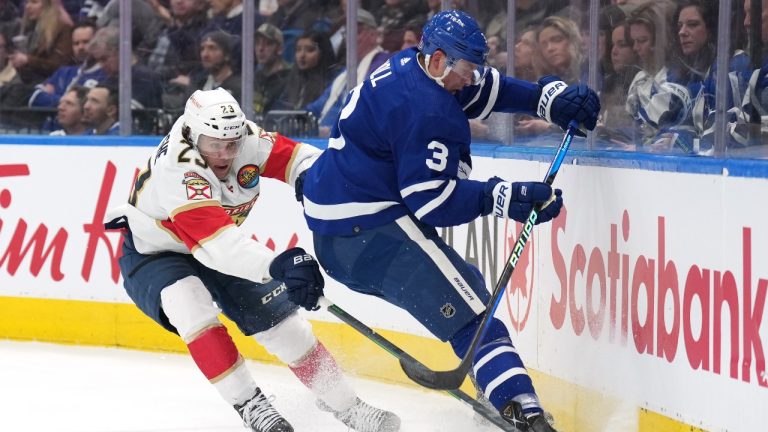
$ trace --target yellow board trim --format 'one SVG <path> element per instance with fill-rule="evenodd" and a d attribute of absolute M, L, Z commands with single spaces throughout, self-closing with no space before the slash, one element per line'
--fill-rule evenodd
<path fill-rule="evenodd" d="M 75 344 L 112 346 L 142 350 L 187 353 L 187 347 L 178 336 L 164 330 L 131 304 L 50 299 L 7 297 L 0 296 L 0 338 Z M 604 430 L 606 414 L 628 410 L 630 418 L 636 418 L 637 428 L 625 431 L 652 432 L 706 432 L 641 407 L 626 407 L 620 401 L 549 375 L 528 370 L 544 404 L 556 417 L 558 430 L 573 432 Z M 371 379 L 410 386 L 415 386 L 403 373 L 397 360 L 353 329 L 345 324 L 312 321 L 315 333 L 331 351 L 345 371 Z M 434 339 L 398 332 L 376 329 L 382 335 L 432 368 L 445 370 L 456 366 L 457 360 L 449 346 Z M 243 335 L 231 321 L 221 318 L 244 358 L 277 364 L 278 360 L 269 354 L 251 338 Z M 468 379 L 461 389 L 469 394 L 474 394 Z"/>

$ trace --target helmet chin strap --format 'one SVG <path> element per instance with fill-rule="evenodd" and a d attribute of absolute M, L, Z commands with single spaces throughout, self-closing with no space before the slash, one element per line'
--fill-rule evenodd
<path fill-rule="evenodd" d="M 445 89 L 445 85 L 443 81 L 448 75 L 452 69 L 450 67 L 446 67 L 443 72 L 442 76 L 438 77 L 432 76 L 429 70 L 429 65 L 431 58 L 431 54 L 424 54 L 424 65 L 419 64 L 422 69 L 427 75 L 428 77 L 432 79 L 438 84 Z"/>

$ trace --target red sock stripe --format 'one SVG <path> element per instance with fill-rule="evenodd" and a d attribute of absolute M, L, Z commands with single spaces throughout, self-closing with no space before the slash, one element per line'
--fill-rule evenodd
<path fill-rule="evenodd" d="M 240 357 L 239 353 L 232 339 L 224 326 L 220 325 L 205 330 L 201 333 L 192 341 L 188 343 L 190 353 L 198 367 L 201 370 L 208 380 L 213 380 L 232 368 L 237 362 Z"/>
<path fill-rule="evenodd" d="M 319 378 L 325 378 L 337 376 L 341 373 L 334 359 L 326 349 L 322 343 L 318 342 L 314 350 L 298 365 L 291 367 L 292 371 L 304 385 L 311 388 L 314 382 Z"/>

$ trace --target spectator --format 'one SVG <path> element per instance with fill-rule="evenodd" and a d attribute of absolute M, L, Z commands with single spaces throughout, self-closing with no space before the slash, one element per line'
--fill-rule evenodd
<path fill-rule="evenodd" d="M 5 0 L 0 0 L 0 34 L 6 37 L 6 42 L 10 47 L 11 35 L 14 35 L 18 33 L 18 29 L 20 25 L 20 15 L 18 7 L 14 3 L 13 1 Z"/>
<path fill-rule="evenodd" d="M 761 54 L 762 58 L 754 63 L 762 66 L 752 72 L 746 93 L 741 104 L 741 108 L 738 123 L 734 124 L 731 134 L 733 138 L 738 140 L 744 145 L 765 145 L 768 140 L 762 137 L 768 136 L 768 93 L 766 89 L 768 85 L 768 56 L 765 51 L 768 47 L 768 0 L 762 0 L 760 4 L 761 14 L 759 23 L 761 33 L 754 37 L 759 39 L 763 48 Z M 752 0 L 744 0 L 744 26 L 747 32 L 752 32 Z M 765 157 L 765 152 L 761 156 Z"/>
<path fill-rule="evenodd" d="M 257 62 L 254 78 L 254 92 L 253 105 L 255 114 L 263 114 L 270 110 L 284 90 L 290 70 L 290 65 L 284 61 L 282 56 L 284 39 L 281 30 L 269 23 L 264 23 L 256 30 L 254 49 Z"/>
<path fill-rule="evenodd" d="M 534 65 L 539 76 L 551 74 L 559 77 L 568 84 L 579 80 L 584 57 L 582 51 L 583 44 L 579 29 L 575 22 L 558 16 L 550 16 L 543 21 L 536 36 L 540 54 L 534 57 Z"/>
<path fill-rule="evenodd" d="M 132 0 L 131 6 L 132 39 L 132 47 L 134 54 L 138 57 L 139 62 L 146 65 L 149 57 L 154 47 L 161 32 L 163 21 L 152 6 L 146 0 Z M 110 26 L 119 27 L 119 0 L 110 0 L 98 18 L 96 23 L 99 28 Z"/>
<path fill-rule="evenodd" d="M 357 45 L 358 64 L 357 69 L 357 82 L 361 82 L 371 73 L 389 59 L 391 53 L 384 51 L 378 43 L 379 33 L 377 24 L 372 14 L 364 9 L 359 9 L 357 18 L 358 22 Z M 326 89 L 321 96 L 306 107 L 311 112 L 319 119 L 320 136 L 328 136 L 331 127 L 337 120 L 347 94 L 347 72 L 345 68 Z"/>
<path fill-rule="evenodd" d="M 90 88 L 106 80 L 107 76 L 90 51 L 90 45 L 96 30 L 95 25 L 88 20 L 75 26 L 72 34 L 73 58 L 76 64 L 71 66 L 62 66 L 42 83 L 37 85 L 29 100 L 29 105 L 39 107 L 57 107 L 60 97 L 73 86 L 77 85 Z"/>
<path fill-rule="evenodd" d="M 537 77 L 534 68 L 534 56 L 537 48 L 536 37 L 536 30 L 533 28 L 528 28 L 522 32 L 514 48 L 514 77 L 528 81 L 536 81 Z"/>
<path fill-rule="evenodd" d="M 374 16 L 379 24 L 382 37 L 381 45 L 384 50 L 393 52 L 399 50 L 402 45 L 403 35 L 407 23 L 412 20 L 417 18 L 428 11 L 425 4 L 419 2 L 414 0 L 385 0 L 383 4 L 375 11 Z"/>
<path fill-rule="evenodd" d="M 242 0 L 209 0 L 210 8 L 209 13 L 210 19 L 208 27 L 204 32 L 204 35 L 212 31 L 220 30 L 239 37 L 242 35 L 242 29 L 243 9 Z M 261 16 L 256 11 L 255 18 L 255 26 L 258 27 L 262 20 Z M 239 51 L 239 46 L 236 50 Z"/>
<path fill-rule="evenodd" d="M 164 82 L 183 75 L 187 75 L 200 65 L 199 48 L 204 30 L 209 26 L 207 14 L 207 0 L 173 0 L 170 4 L 171 22 L 164 27 L 156 45 L 148 60 L 148 65 Z"/>
<path fill-rule="evenodd" d="M 403 33 L 402 44 L 400 49 L 405 49 L 417 46 L 420 40 L 421 40 L 422 30 L 425 24 L 423 20 L 417 20 L 412 20 L 406 23 L 405 28 Z"/>
<path fill-rule="evenodd" d="M 83 120 L 84 113 L 83 109 L 89 90 L 88 88 L 76 86 L 70 89 L 59 99 L 56 119 L 60 128 L 50 133 L 53 136 L 76 135 L 82 135 L 86 133 L 87 127 Z"/>
<path fill-rule="evenodd" d="M 117 89 L 114 87 L 103 85 L 99 85 L 89 90 L 83 108 L 83 118 L 82 120 L 89 129 L 87 135 L 119 135 L 118 110 L 119 99 Z"/>
<path fill-rule="evenodd" d="M 275 109 L 300 110 L 308 104 L 318 98 L 338 72 L 338 67 L 334 66 L 335 61 L 332 47 L 328 35 L 315 31 L 309 31 L 300 36 L 296 41 L 295 54 L 295 62 L 287 78 L 284 91 L 275 104 Z"/>
<path fill-rule="evenodd" d="M 20 80 L 16 71 L 12 64 L 8 60 L 8 51 L 9 45 L 5 35 L 0 32 L 0 88 L 9 83 L 18 83 Z"/>
<path fill-rule="evenodd" d="M 608 64 L 601 96 L 601 104 L 603 108 L 596 131 L 599 137 L 609 142 L 611 146 L 617 146 L 622 149 L 634 149 L 634 139 L 632 131 L 634 124 L 633 120 L 624 107 L 630 84 L 639 70 L 637 54 L 633 50 L 628 34 L 629 30 L 625 21 L 614 21 L 608 42 L 608 47 L 610 51 L 610 60 Z"/>
<path fill-rule="evenodd" d="M 506 41 L 502 37 L 496 36 L 488 37 L 487 42 L 489 50 L 487 61 L 489 65 L 498 69 L 503 72 L 506 65 L 506 61 L 502 64 L 498 64 L 501 57 L 499 54 L 506 51 Z M 504 55 L 504 61 L 506 58 Z"/>
<path fill-rule="evenodd" d="M 668 145 L 686 152 L 709 154 L 713 152 L 714 137 L 716 62 L 717 55 L 730 55 L 729 70 L 728 75 L 730 84 L 726 92 L 726 109 L 730 111 L 742 98 L 745 93 L 751 70 L 749 57 L 742 50 L 736 50 L 732 53 L 717 53 L 717 15 L 715 5 L 705 0 L 689 0 L 679 4 L 675 14 L 678 32 L 678 36 L 673 47 L 673 60 L 670 70 L 669 80 L 685 86 L 691 101 L 689 114 L 681 125 L 670 130 L 663 140 L 657 141 L 658 149 L 663 150 Z M 731 140 L 729 148 L 740 144 Z"/>
<path fill-rule="evenodd" d="M 550 16 L 543 21 L 536 35 L 537 44 L 539 49 L 534 58 L 534 67 L 537 76 L 550 75 L 556 75 L 565 82 L 569 84 L 579 81 L 580 77 L 583 57 L 582 50 L 582 40 L 577 25 L 571 20 L 557 16 Z M 524 135 L 535 135 L 548 132 L 555 133 L 561 133 L 560 128 L 540 118 L 521 118 L 515 130 Z"/>
<path fill-rule="evenodd" d="M 674 88 L 667 84 L 668 69 L 666 65 L 668 61 L 668 44 L 672 42 L 668 24 L 670 6 L 660 2 L 655 3 L 647 3 L 633 11 L 628 17 L 629 37 L 639 62 L 640 71 L 635 74 L 628 91 L 625 108 L 637 125 L 635 139 L 638 145 L 645 146 L 652 143 L 660 127 L 676 124 L 682 121 L 680 110 L 685 103 L 677 98 L 680 93 L 669 90 Z"/>
<path fill-rule="evenodd" d="M 205 35 L 200 44 L 200 59 L 202 68 L 192 75 L 192 82 L 187 92 L 189 97 L 196 90 L 211 90 L 221 87 L 228 91 L 239 102 L 241 94 L 241 75 L 233 69 L 232 57 L 237 54 L 232 51 L 236 38 L 222 31 L 213 31 Z"/>
<path fill-rule="evenodd" d="M 162 88 L 159 80 L 152 70 L 143 65 L 139 64 L 136 55 L 131 56 L 132 109 L 160 108 L 162 104 Z M 109 26 L 98 30 L 94 36 L 91 46 L 91 51 L 94 59 L 100 63 L 107 77 L 106 84 L 118 88 L 119 78 L 119 28 Z"/>
<path fill-rule="evenodd" d="M 60 0 L 27 0 L 25 4 L 22 18 L 20 34 L 14 39 L 15 51 L 11 56 L 11 61 L 19 74 L 23 83 L 33 85 L 41 82 L 53 73 L 59 66 L 71 63 L 72 49 L 71 33 L 73 24 L 68 14 L 63 7 Z"/>
<path fill-rule="evenodd" d="M 308 0 L 277 0 L 278 8 L 269 18 L 267 22 L 282 30 L 297 30 L 301 32 L 312 29 L 314 24 L 320 17 L 317 11 Z"/>

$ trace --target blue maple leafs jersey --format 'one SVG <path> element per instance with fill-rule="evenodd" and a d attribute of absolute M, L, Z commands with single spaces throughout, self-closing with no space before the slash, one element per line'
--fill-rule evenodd
<path fill-rule="evenodd" d="M 469 119 L 488 117 L 492 111 L 534 113 L 540 92 L 537 84 L 504 76 L 491 67 L 483 81 L 453 94 L 445 90 L 429 77 L 417 62 L 417 49 L 407 49 L 398 53 L 350 92 L 345 106 L 331 132 L 328 148 L 307 172 L 304 185 L 305 216 L 312 231 L 327 235 L 352 234 L 361 230 L 381 226 L 409 213 L 424 223 L 433 226 L 453 226 L 471 221 L 483 213 L 485 182 L 468 180 L 471 168 Z"/>

